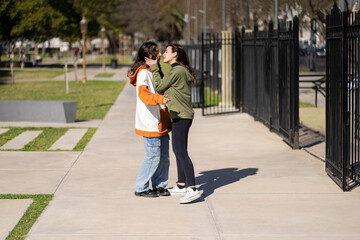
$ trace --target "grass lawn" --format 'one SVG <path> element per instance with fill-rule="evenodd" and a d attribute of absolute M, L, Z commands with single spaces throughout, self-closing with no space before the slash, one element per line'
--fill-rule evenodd
<path fill-rule="evenodd" d="M 299 108 L 315 108 L 316 106 L 314 104 L 306 102 L 299 101 Z"/>
<path fill-rule="evenodd" d="M 325 108 L 316 108 L 315 105 L 310 103 L 306 102 L 299 101 L 299 119 L 300 123 L 312 129 L 317 130 L 324 134 L 325 134 L 326 130 L 325 124 L 326 124 Z"/>
<path fill-rule="evenodd" d="M 89 81 L 85 84 L 80 83 L 77 86 L 75 82 L 69 82 L 69 94 L 65 94 L 65 85 L 63 81 L 46 81 L 42 82 L 24 82 L 12 84 L 13 83 L 0 83 L 0 100 L 65 100 L 78 101 L 76 120 L 84 120 L 103 119 L 105 115 L 108 111 L 125 85 L 125 82 L 103 81 Z"/>
<path fill-rule="evenodd" d="M 326 123 L 325 108 L 300 108 L 299 111 L 299 117 L 300 123 L 306 125 L 306 126 L 325 134 L 326 130 Z"/>
<path fill-rule="evenodd" d="M 3 194 L 5 195 L 0 195 L 0 199 L 32 199 L 33 201 L 28 208 L 20 220 L 15 227 L 9 234 L 6 240 L 21 240 L 25 239 L 28 233 L 33 225 L 46 207 L 52 199 L 54 195 L 52 194 L 42 194 L 32 195 L 10 194 Z"/>
<path fill-rule="evenodd" d="M 65 71 L 56 69 L 57 70 L 49 69 L 18 69 L 14 70 L 14 78 L 17 79 L 50 79 L 60 75 L 64 74 L 64 72 Z M 6 69 L 7 70 L 0 70 L 0 79 L 11 79 L 11 74 L 10 70 Z M 69 70 L 72 71 L 74 70 Z"/>
<path fill-rule="evenodd" d="M 110 65 L 112 59 L 117 59 L 118 63 L 118 65 L 130 65 L 133 63 L 131 59 L 133 57 L 130 55 L 121 55 L 120 60 L 119 59 L 119 55 L 117 54 L 107 54 L 105 60 L 105 64 Z M 92 65 L 90 64 L 102 64 L 102 56 L 98 56 L 98 58 L 94 60 L 88 60 L 87 59 L 86 64 Z"/>
<path fill-rule="evenodd" d="M 105 77 L 112 77 L 116 74 L 114 73 L 100 73 L 95 76 L 96 78 Z"/>

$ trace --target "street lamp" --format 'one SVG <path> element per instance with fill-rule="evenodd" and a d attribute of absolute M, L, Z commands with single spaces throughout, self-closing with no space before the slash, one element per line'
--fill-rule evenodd
<path fill-rule="evenodd" d="M 102 70 L 104 73 L 106 68 L 105 65 L 105 45 L 104 40 L 106 32 L 106 31 L 105 27 L 102 27 L 101 29 L 102 45 Z"/>
<path fill-rule="evenodd" d="M 194 43 L 197 44 L 198 42 L 198 26 L 197 21 L 198 17 L 196 16 L 198 16 L 197 11 L 197 7 L 195 7 L 195 16 L 191 16 L 192 19 L 194 19 Z"/>
<path fill-rule="evenodd" d="M 226 29 L 226 0 L 223 0 L 222 3 L 222 27 L 223 29 L 221 30 L 225 31 Z"/>
<path fill-rule="evenodd" d="M 83 16 L 82 20 L 80 22 L 80 27 L 82 35 L 83 47 L 82 51 L 83 55 L 83 77 L 82 82 L 85 83 L 86 83 L 86 53 L 85 38 L 85 34 L 87 30 L 87 23 L 88 23 L 85 18 L 85 16 Z"/>

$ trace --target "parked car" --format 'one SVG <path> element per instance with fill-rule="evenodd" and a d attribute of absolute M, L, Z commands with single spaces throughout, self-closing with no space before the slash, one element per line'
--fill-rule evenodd
<path fill-rule="evenodd" d="M 354 79 L 349 82 L 348 81 L 347 87 L 349 92 L 354 90 L 358 90 L 360 86 L 359 76 L 356 76 Z"/>
<path fill-rule="evenodd" d="M 320 57 L 322 57 L 326 55 L 326 48 L 324 45 L 323 47 L 317 48 L 316 51 L 316 55 Z"/>
<path fill-rule="evenodd" d="M 301 47 L 299 47 L 299 54 L 300 56 L 304 56 L 306 54 L 304 49 Z"/>

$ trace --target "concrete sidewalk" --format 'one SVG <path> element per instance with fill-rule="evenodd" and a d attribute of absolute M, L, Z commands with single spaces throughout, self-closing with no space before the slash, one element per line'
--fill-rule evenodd
<path fill-rule="evenodd" d="M 100 125 L 98 130 L 82 153 L 62 153 L 64 157 L 69 157 L 58 170 L 56 177 L 50 174 L 48 178 L 54 183 L 48 185 L 44 177 L 44 184 L 49 186 L 42 189 L 41 193 L 56 193 L 54 198 L 30 231 L 27 240 L 61 240 L 170 239 L 332 239 L 359 239 L 360 229 L 358 224 L 360 193 L 359 188 L 345 194 L 326 174 L 323 163 L 304 151 L 299 150 L 295 151 L 284 143 L 281 138 L 248 115 L 243 113 L 204 117 L 197 111 L 190 133 L 189 146 L 189 153 L 194 163 L 198 186 L 204 191 L 203 198 L 192 204 L 182 205 L 178 203 L 179 198 L 174 196 L 149 199 L 134 196 L 134 186 L 138 168 L 142 160 L 144 153 L 142 138 L 134 133 L 135 88 L 128 83 Z M 176 183 L 176 165 L 174 156 L 171 152 L 171 161 L 169 187 Z M 34 191 L 30 178 L 26 185 Z M 19 192 L 15 189 L 2 191 L 0 185 L 0 192 Z M 44 153 L 42 161 L 46 162 Z"/>

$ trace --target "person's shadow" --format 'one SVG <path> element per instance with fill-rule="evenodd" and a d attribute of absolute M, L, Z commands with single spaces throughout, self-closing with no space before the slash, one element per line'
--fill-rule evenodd
<path fill-rule="evenodd" d="M 248 168 L 244 169 L 232 168 L 223 168 L 225 169 L 220 169 L 200 172 L 201 176 L 196 177 L 196 182 L 200 184 L 199 189 L 203 190 L 203 197 L 205 198 L 213 194 L 215 189 L 234 183 L 244 178 L 257 174 L 258 168 Z M 203 201 L 202 197 L 199 201 Z"/>

